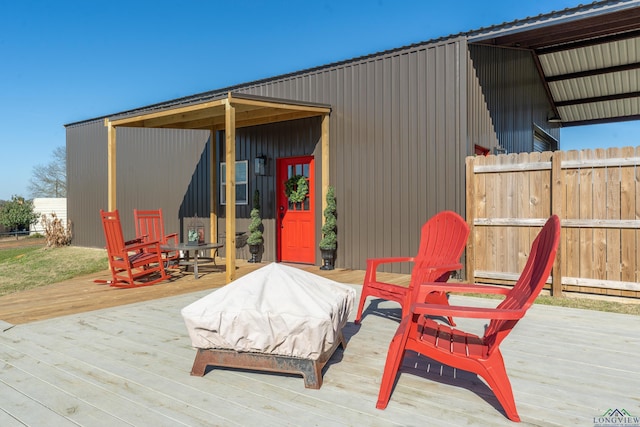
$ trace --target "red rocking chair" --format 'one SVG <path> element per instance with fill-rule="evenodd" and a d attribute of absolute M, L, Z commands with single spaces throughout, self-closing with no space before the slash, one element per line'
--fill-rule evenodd
<path fill-rule="evenodd" d="M 413 257 L 400 257 L 368 259 L 360 300 L 355 320 L 356 325 L 360 323 L 366 298 L 371 295 L 387 300 L 398 302 L 402 308 L 402 318 L 407 314 L 412 290 L 417 285 L 417 279 L 430 282 L 439 281 L 446 282 L 449 278 L 450 273 L 463 267 L 459 260 L 465 247 L 469 232 L 469 228 L 464 219 L 456 213 L 451 211 L 444 211 L 435 215 L 424 224 L 421 230 L 421 237 L 419 250 L 417 255 Z M 414 262 L 409 287 L 396 284 L 382 282 L 377 280 L 376 273 L 378 266 L 384 263 L 396 263 L 399 262 Z M 426 301 L 439 304 L 447 304 L 447 297 L 445 292 L 433 292 L 426 296 Z M 450 317 L 450 324 L 455 325 Z"/>
<path fill-rule="evenodd" d="M 169 278 L 165 271 L 159 242 L 143 242 L 141 238 L 128 241 L 124 241 L 119 214 L 117 210 L 110 212 L 100 211 L 106 242 L 107 253 L 112 277 L 111 286 L 126 288 L 153 285 Z M 159 277 L 149 277 L 153 275 L 159 275 Z"/>
<path fill-rule="evenodd" d="M 470 284 L 442 283 L 426 283 L 415 289 L 413 297 L 419 301 L 420 295 L 434 291 L 503 294 L 507 297 L 495 308 L 482 308 L 415 303 L 411 305 L 408 315 L 403 318 L 389 348 L 376 407 L 380 409 L 386 408 L 399 370 L 407 349 L 449 366 L 474 373 L 483 378 L 494 393 L 509 419 L 516 422 L 520 421 L 509 380 L 499 346 L 532 304 L 547 280 L 554 262 L 560 235 L 560 219 L 554 214 L 547 222 L 534 241 L 526 265 L 514 287 L 510 289 Z M 491 319 L 482 337 L 455 329 L 430 319 L 426 316 L 450 316 L 485 319 Z"/>
<path fill-rule="evenodd" d="M 159 241 L 160 245 L 171 245 L 176 246 L 179 242 L 177 233 L 165 234 L 164 229 L 164 222 L 162 213 L 162 209 L 154 210 L 142 210 L 134 209 L 134 216 L 136 233 L 136 237 L 142 239 L 143 242 L 150 242 Z M 174 250 L 168 250 L 160 248 L 162 255 L 166 267 L 170 267 L 179 260 L 179 252 Z M 155 250 L 152 248 L 146 249 L 146 251 Z"/>

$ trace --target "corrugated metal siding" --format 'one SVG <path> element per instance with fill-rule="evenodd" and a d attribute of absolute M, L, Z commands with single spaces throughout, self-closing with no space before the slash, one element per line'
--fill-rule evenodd
<path fill-rule="evenodd" d="M 117 134 L 117 207 L 120 212 L 125 238 L 134 237 L 133 209 L 153 209 L 162 208 L 167 232 L 179 232 L 182 228 L 180 218 L 194 216 L 209 217 L 209 176 L 208 145 L 209 131 L 189 131 L 118 128 Z M 102 120 L 86 124 L 67 128 L 68 217 L 73 223 L 74 235 L 73 244 L 79 246 L 104 247 L 104 238 L 98 210 L 108 208 L 107 171 L 107 133 Z"/>
<path fill-rule="evenodd" d="M 121 215 L 125 237 L 136 235 L 132 209 L 163 209 L 166 233 L 179 232 L 183 229 L 182 218 L 193 217 L 209 218 L 209 184 L 210 180 L 209 155 L 209 131 L 162 129 L 118 128 L 117 133 L 117 205 Z"/>
<path fill-rule="evenodd" d="M 108 193 L 107 186 L 107 131 L 102 121 L 95 121 L 83 125 L 66 128 L 67 176 L 67 209 L 68 219 L 73 223 L 73 245 L 91 247 L 104 247 L 104 237 L 99 212 L 101 208 L 106 209 Z"/>
<path fill-rule="evenodd" d="M 330 134 L 331 184 L 335 186 L 338 206 L 338 236 L 339 244 L 337 266 L 364 269 L 367 257 L 414 254 L 418 247 L 420 226 L 431 216 L 444 208 L 464 213 L 464 158 L 469 152 L 466 145 L 466 96 L 460 85 L 466 86 L 466 44 L 464 40 L 451 40 L 444 43 L 417 47 L 284 79 L 246 88 L 246 92 L 259 95 L 331 104 L 332 108 Z M 321 167 L 317 163 L 318 181 Z M 321 160 L 316 149 L 317 162 Z M 401 271 L 409 272 L 406 265 Z"/>
<path fill-rule="evenodd" d="M 551 126 L 547 121 L 547 116 L 551 108 L 543 85 L 531 55 L 528 51 L 477 45 L 469 45 L 470 56 L 477 79 L 470 79 L 471 93 L 475 93 L 475 107 L 470 108 L 469 128 L 471 132 L 469 136 L 472 143 L 476 140 L 491 141 L 492 137 L 487 137 L 489 126 L 486 115 L 487 108 L 490 113 L 492 123 L 499 144 L 510 153 L 527 152 L 533 151 L 533 141 L 534 123 L 558 140 L 559 136 L 559 128 L 555 125 Z M 476 84 L 480 84 L 486 107 L 482 108 Z"/>
<path fill-rule="evenodd" d="M 468 140 L 471 147 L 476 145 L 492 150 L 499 145 L 497 134 L 479 78 L 475 69 L 469 52 L 469 65 L 467 69 L 468 88 L 467 92 L 468 112 Z"/>

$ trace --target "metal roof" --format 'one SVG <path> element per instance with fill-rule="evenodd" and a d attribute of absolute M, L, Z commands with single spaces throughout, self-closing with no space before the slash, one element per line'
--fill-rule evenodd
<path fill-rule="evenodd" d="M 401 51 L 456 38 L 466 38 L 470 43 L 483 44 L 531 51 L 545 85 L 552 107 L 549 118 L 553 121 L 561 122 L 563 126 L 570 126 L 640 119 L 640 0 L 604 0 L 561 10 L 417 43 L 346 60 L 184 97 L 115 114 L 119 116 L 139 115 L 147 112 L 207 101 L 216 99 L 250 86 L 312 72 L 316 72 Z M 95 118 L 64 125 L 70 126 L 94 120 Z"/>
<path fill-rule="evenodd" d="M 549 119 L 570 126 L 640 119 L 640 0 L 602 1 L 567 9 L 467 33 L 469 42 L 509 48 L 531 50 L 553 106 Z"/>

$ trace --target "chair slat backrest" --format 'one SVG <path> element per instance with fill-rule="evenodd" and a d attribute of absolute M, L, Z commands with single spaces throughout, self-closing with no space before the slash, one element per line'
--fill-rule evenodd
<path fill-rule="evenodd" d="M 118 209 L 112 212 L 100 210 L 101 218 L 106 241 L 106 245 L 108 256 L 111 258 L 116 257 L 121 259 L 124 246 L 124 241 Z"/>
<path fill-rule="evenodd" d="M 533 243 L 525 266 L 517 282 L 497 308 L 515 310 L 519 309 L 528 310 L 544 286 L 553 266 L 560 237 L 561 227 L 559 217 L 553 214 L 547 221 Z M 486 330 L 484 337 L 485 344 L 489 346 L 489 352 L 496 348 L 516 324 L 518 320 L 492 320 Z"/>
<path fill-rule="evenodd" d="M 435 215 L 424 224 L 421 230 L 421 238 L 418 252 L 414 258 L 414 266 L 412 272 L 411 282 L 412 287 L 416 281 L 446 281 L 449 276 L 449 272 L 440 277 L 429 277 L 429 273 L 425 275 L 423 269 L 426 267 L 431 267 L 441 265 L 446 265 L 458 263 L 464 250 L 469 233 L 469 227 L 463 218 L 453 211 L 442 211 Z"/>
<path fill-rule="evenodd" d="M 136 237 L 143 238 L 143 241 L 147 242 L 154 241 L 159 241 L 164 244 L 164 229 L 163 218 L 161 209 L 155 210 L 140 210 L 134 209 L 134 217 L 135 221 Z"/>

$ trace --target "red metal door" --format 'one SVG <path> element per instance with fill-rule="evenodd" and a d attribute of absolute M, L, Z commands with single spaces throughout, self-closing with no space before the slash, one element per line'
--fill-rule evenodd
<path fill-rule="evenodd" d="M 278 260 L 284 262 L 306 263 L 315 264 L 315 229 L 314 206 L 314 160 L 312 156 L 277 159 L 277 199 L 277 244 Z M 301 176 L 306 180 L 307 191 L 297 185 Z"/>

